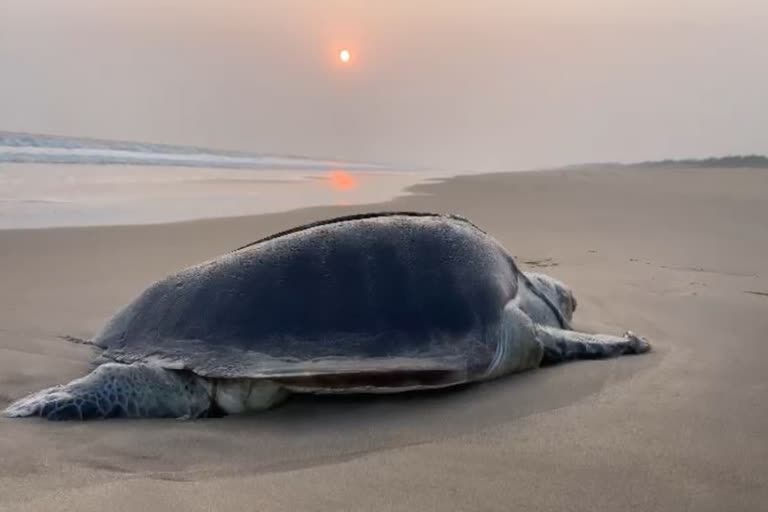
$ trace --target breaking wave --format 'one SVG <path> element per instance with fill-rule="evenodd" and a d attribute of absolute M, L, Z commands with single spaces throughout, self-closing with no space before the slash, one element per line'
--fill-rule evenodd
<path fill-rule="evenodd" d="M 342 167 L 346 169 L 382 169 L 379 165 L 253 153 L 245 152 L 215 150 L 189 146 L 128 142 L 7 132 L 0 132 L 0 163 L 44 163 L 67 164 L 169 166 L 248 169 L 273 169 L 324 170 Z"/>

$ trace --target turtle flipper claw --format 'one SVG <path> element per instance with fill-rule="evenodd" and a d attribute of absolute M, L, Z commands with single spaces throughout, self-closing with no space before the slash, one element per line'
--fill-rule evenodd
<path fill-rule="evenodd" d="M 651 350 L 651 345 L 647 339 L 643 337 L 637 335 L 631 331 L 627 331 L 624 335 L 625 339 L 630 343 L 628 353 L 636 354 L 640 354 L 648 352 Z"/>

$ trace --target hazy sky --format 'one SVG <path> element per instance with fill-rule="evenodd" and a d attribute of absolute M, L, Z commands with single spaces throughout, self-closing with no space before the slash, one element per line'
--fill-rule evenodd
<path fill-rule="evenodd" d="M 0 129 L 186 144 L 457 169 L 500 170 L 585 161 L 632 160 L 768 151 L 768 0 L 474 0 L 470 1 L 396 0 L 357 1 L 325 0 L 0 0 Z M 353 49 L 355 65 L 342 70 L 332 58 L 342 45 Z"/>

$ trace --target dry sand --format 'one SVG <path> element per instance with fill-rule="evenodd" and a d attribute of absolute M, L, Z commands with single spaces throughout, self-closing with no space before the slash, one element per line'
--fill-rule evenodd
<path fill-rule="evenodd" d="M 152 281 L 180 267 L 214 256 L 281 228 L 342 212 L 385 209 L 451 210 L 466 215 L 500 239 L 526 268 L 539 267 L 573 285 L 580 305 L 576 317 L 579 327 L 615 333 L 631 328 L 655 342 L 656 351 L 647 356 L 561 365 L 455 391 L 373 399 L 299 399 L 266 414 L 201 421 L 145 420 L 55 424 L 39 420 L 0 420 L 0 510 L 111 510 L 415 510 L 768 511 L 768 301 L 768 279 L 768 174 L 765 170 L 663 169 L 552 172 L 464 177 L 418 187 L 420 194 L 365 208 L 316 208 L 280 214 L 151 226 L 0 231 L 0 407 L 30 391 L 72 379 L 87 372 L 88 348 L 62 342 L 57 335 L 91 336 L 111 313 Z"/>

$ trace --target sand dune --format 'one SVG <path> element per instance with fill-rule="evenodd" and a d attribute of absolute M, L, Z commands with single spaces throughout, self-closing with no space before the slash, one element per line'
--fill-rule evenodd
<path fill-rule="evenodd" d="M 385 204 L 339 208 L 314 208 L 278 214 L 161 225 L 0 231 L 0 407 L 30 391 L 72 379 L 88 371 L 89 348 L 60 340 L 61 335 L 88 337 L 121 305 L 152 281 L 180 267 L 214 256 L 274 231 L 313 219 L 356 211 L 407 209 L 456 212 L 467 216 L 502 241 L 526 268 L 539 267 L 572 285 L 580 304 L 576 316 L 578 327 L 617 333 L 629 328 L 653 340 L 656 351 L 646 356 L 564 365 L 453 391 L 377 398 L 297 399 L 267 414 L 190 422 L 154 420 L 54 424 L 42 421 L 0 419 L 0 509 L 7 510 L 327 510 L 635 510 L 758 511 L 768 505 L 768 342 L 768 231 L 768 171 L 754 169 L 589 169 L 461 177 L 415 188 L 417 193 Z"/>

